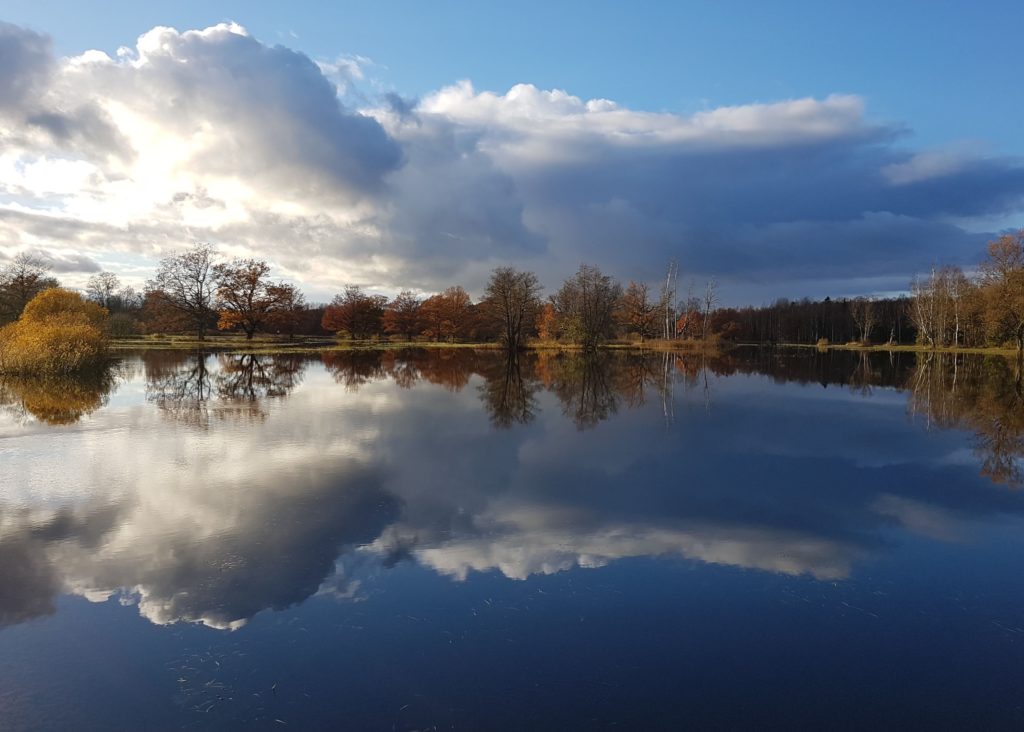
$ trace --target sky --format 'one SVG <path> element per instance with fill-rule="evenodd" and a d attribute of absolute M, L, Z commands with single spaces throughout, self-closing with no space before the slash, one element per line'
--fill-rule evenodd
<path fill-rule="evenodd" d="M 507 263 L 537 271 L 550 293 L 585 260 L 625 280 L 658 282 L 671 258 L 679 261 L 682 290 L 715 277 L 726 304 L 758 304 L 772 299 L 894 293 L 937 262 L 975 267 L 989 238 L 1024 224 L 1024 145 L 1019 55 L 1008 31 L 1024 21 L 1021 3 L 717 3 L 653 2 L 383 3 L 83 3 L 0 1 L 0 237 L 0 261 L 26 249 L 48 256 L 62 281 L 76 287 L 103 268 L 140 287 L 158 259 L 197 240 L 214 243 L 223 256 L 259 256 L 318 301 L 353 283 L 388 295 L 406 287 L 425 293 L 458 283 L 478 295 L 492 267 Z"/>

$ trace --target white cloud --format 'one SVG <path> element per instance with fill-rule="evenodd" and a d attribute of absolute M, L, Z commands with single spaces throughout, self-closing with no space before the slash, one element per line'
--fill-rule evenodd
<path fill-rule="evenodd" d="M 373 61 L 350 54 L 316 62 L 298 51 L 262 43 L 233 22 L 198 30 L 152 29 L 112 57 L 96 50 L 57 60 L 46 37 L 12 26 L 0 26 L 0 55 L 6 71 L 0 89 L 0 245 L 7 254 L 23 248 L 73 247 L 94 260 L 116 252 L 154 257 L 198 238 L 268 259 L 319 299 L 352 282 L 382 290 L 438 288 L 458 282 L 478 291 L 490 267 L 510 261 L 536 270 L 551 288 L 582 260 L 595 261 L 623 278 L 652 279 L 673 256 L 690 276 L 718 275 L 733 301 L 755 280 L 775 279 L 780 294 L 793 287 L 824 287 L 823 277 L 903 278 L 938 259 L 974 260 L 986 236 L 969 222 L 998 220 L 1024 211 L 1024 169 L 1018 161 L 930 151 L 907 152 L 894 146 L 904 127 L 869 120 L 861 97 L 838 95 L 723 107 L 686 115 L 628 109 L 608 99 L 586 99 L 521 83 L 502 93 L 477 90 L 466 80 L 444 88 L 415 103 L 390 94 L 377 101 L 359 89 Z"/>
<path fill-rule="evenodd" d="M 577 526 L 528 528 L 505 524 L 507 533 L 464 540 L 457 539 L 435 546 L 416 550 L 415 555 L 419 561 L 443 574 L 465 581 L 470 571 L 497 570 L 510 579 L 524 579 L 535 574 L 552 574 L 577 567 L 597 568 L 623 558 L 674 555 L 704 562 L 795 575 L 807 574 L 822 580 L 846 579 L 854 559 L 861 553 L 856 548 L 822 538 L 740 526 L 695 526 L 691 527 L 615 525 L 580 531 Z"/>

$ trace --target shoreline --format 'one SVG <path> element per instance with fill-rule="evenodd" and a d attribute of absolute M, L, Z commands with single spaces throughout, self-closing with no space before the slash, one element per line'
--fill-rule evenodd
<path fill-rule="evenodd" d="M 212 335 L 201 341 L 191 336 L 116 338 L 108 345 L 111 351 L 134 350 L 201 350 L 213 352 L 238 352 L 279 353 L 419 349 L 444 350 L 453 349 L 502 350 L 502 346 L 495 342 L 380 341 L 376 340 L 342 341 L 329 337 L 306 336 L 290 339 L 273 336 L 257 337 L 251 340 L 236 336 Z M 827 346 L 801 343 L 769 343 L 713 341 L 706 342 L 689 340 L 671 341 L 652 339 L 642 343 L 636 342 L 613 341 L 600 345 L 598 351 L 652 351 L 657 352 L 718 354 L 739 348 L 780 349 L 810 349 L 821 351 L 936 353 L 984 355 L 1017 356 L 1016 348 L 994 347 L 961 347 L 951 346 L 933 347 L 915 344 L 831 344 Z M 548 341 L 533 341 L 526 344 L 523 350 L 536 352 L 555 351 L 579 352 L 583 350 L 579 345 Z"/>
<path fill-rule="evenodd" d="M 176 350 L 222 352 L 238 352 L 272 354 L 351 351 L 396 350 L 413 348 L 436 350 L 504 350 L 500 343 L 492 342 L 378 341 L 374 340 L 354 341 L 342 341 L 328 337 L 298 337 L 293 340 L 276 337 L 259 337 L 249 340 L 240 337 L 216 335 L 202 340 L 190 336 L 146 337 L 111 339 L 109 351 L 146 350 Z M 738 344 L 710 342 L 648 340 L 643 343 L 611 342 L 600 345 L 599 351 L 640 351 L 718 354 L 733 348 Z M 584 348 L 570 343 L 536 341 L 525 344 L 523 351 L 548 352 L 552 351 L 581 352 Z"/>
<path fill-rule="evenodd" d="M 919 353 L 966 354 L 975 355 L 995 355 L 1013 357 L 1017 356 L 1018 352 L 1016 348 L 992 347 L 966 347 L 950 346 L 934 347 L 915 344 L 831 344 L 827 346 L 819 346 L 815 344 L 784 343 L 776 344 L 751 343 L 735 343 L 740 347 L 810 349 L 822 351 L 837 350 L 859 352 L 896 352 Z"/>

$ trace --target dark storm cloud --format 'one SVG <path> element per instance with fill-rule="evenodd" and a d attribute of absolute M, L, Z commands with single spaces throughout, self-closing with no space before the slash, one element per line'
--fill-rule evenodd
<path fill-rule="evenodd" d="M 48 37 L 7 23 L 0 22 L 0 68 L 4 69 L 0 77 L 0 113 L 18 109 L 45 85 L 54 65 L 51 43 Z"/>
<path fill-rule="evenodd" d="M 876 140 L 842 138 L 812 146 L 794 144 L 766 149 L 721 149 L 694 152 L 665 149 L 637 154 L 619 150 L 592 151 L 584 162 L 553 168 L 539 166 L 519 180 L 531 219 L 552 241 L 571 242 L 579 257 L 605 264 L 624 276 L 661 267 L 670 257 L 678 257 L 687 270 L 744 280 L 757 277 L 814 279 L 903 273 L 907 278 L 935 262 L 976 263 L 988 234 L 970 233 L 949 219 L 1003 215 L 1024 209 L 1024 166 L 1010 159 L 971 162 L 960 169 L 940 176 L 904 183 L 893 183 L 881 171 L 911 158 Z"/>

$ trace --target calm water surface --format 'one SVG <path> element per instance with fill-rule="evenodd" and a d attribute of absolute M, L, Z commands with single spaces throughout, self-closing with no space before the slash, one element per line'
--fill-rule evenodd
<path fill-rule="evenodd" d="M 512 364 L 495 352 L 411 351 L 268 357 L 149 352 L 130 355 L 108 376 L 71 383 L 0 382 L 0 727 L 5 730 L 553 729 L 1020 729 L 1024 724 L 1024 403 L 1013 363 L 998 359 L 749 351 L 707 360 L 656 355 L 526 356 Z"/>

